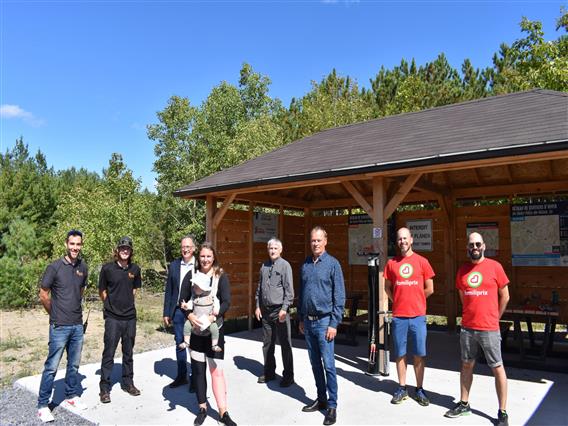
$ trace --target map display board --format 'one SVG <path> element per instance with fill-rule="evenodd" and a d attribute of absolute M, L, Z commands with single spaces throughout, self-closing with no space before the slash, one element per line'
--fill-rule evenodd
<path fill-rule="evenodd" d="M 497 222 L 478 222 L 476 223 L 468 223 L 466 226 L 466 236 L 469 236 L 470 233 L 475 232 L 481 234 L 486 245 L 485 256 L 494 257 L 498 255 L 499 251 L 499 230 Z"/>
<path fill-rule="evenodd" d="M 563 266 L 568 267 L 568 201 L 517 205 L 511 205 L 511 228 L 512 262 L 513 266 Z"/>
<path fill-rule="evenodd" d="M 424 220 L 411 220 L 407 221 L 406 226 L 409 229 L 413 239 L 413 251 L 432 251 L 432 219 L 426 219 Z"/>
<path fill-rule="evenodd" d="M 269 239 L 273 237 L 278 237 L 278 215 L 256 212 L 258 213 L 254 213 L 253 234 L 253 242 L 268 242 Z"/>
<path fill-rule="evenodd" d="M 373 252 L 373 232 L 372 219 L 366 214 L 349 215 L 348 222 L 349 226 L 348 231 L 348 237 L 349 265 L 367 265 L 368 258 L 369 254 Z M 392 215 L 387 222 L 388 244 L 388 256 L 391 257 L 395 255 L 396 241 L 396 232 L 394 228 L 394 221 Z"/>

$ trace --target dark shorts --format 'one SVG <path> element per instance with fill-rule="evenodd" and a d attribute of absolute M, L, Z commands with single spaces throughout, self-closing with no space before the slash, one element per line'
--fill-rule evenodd
<path fill-rule="evenodd" d="M 219 340 L 217 344 L 223 351 L 218 352 L 212 351 L 212 346 L 211 335 L 205 336 L 201 336 L 194 334 L 191 335 L 190 340 L 190 350 L 198 352 L 205 353 L 206 357 L 216 359 L 224 359 L 225 350 L 224 331 L 224 327 L 219 328 Z"/>
<path fill-rule="evenodd" d="M 407 343 L 410 342 L 410 353 L 416 356 L 425 357 L 426 355 L 426 339 L 427 333 L 426 320 L 426 316 L 419 316 L 410 318 L 402 317 L 392 317 L 392 332 L 394 347 L 395 357 L 398 358 L 405 356 L 407 353 Z"/>
<path fill-rule="evenodd" d="M 471 362 L 476 360 L 480 346 L 483 351 L 489 367 L 494 368 L 503 365 L 501 350 L 501 335 L 499 330 L 493 331 L 484 331 L 462 328 L 460 334 L 460 339 L 461 357 L 463 362 Z"/>

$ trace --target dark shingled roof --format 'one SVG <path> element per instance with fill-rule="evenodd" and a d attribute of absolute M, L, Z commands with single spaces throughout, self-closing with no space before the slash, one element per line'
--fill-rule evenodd
<path fill-rule="evenodd" d="M 396 169 L 513 155 L 519 155 L 549 151 L 568 150 L 568 93 L 537 89 L 531 91 L 491 97 L 417 112 L 402 114 L 326 130 L 300 140 L 236 166 L 194 182 L 176 191 L 173 195 L 180 196 L 202 195 L 213 191 L 230 190 L 254 186 Z"/>

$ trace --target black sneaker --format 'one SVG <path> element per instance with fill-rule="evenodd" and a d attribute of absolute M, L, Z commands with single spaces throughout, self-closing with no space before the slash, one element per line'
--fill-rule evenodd
<path fill-rule="evenodd" d="M 201 408 L 200 406 L 199 411 L 194 421 L 194 426 L 201 426 L 204 422 L 207 416 L 207 409 L 205 408 Z"/>
<path fill-rule="evenodd" d="M 465 405 L 460 402 L 455 406 L 455 407 L 447 411 L 444 416 L 450 418 L 454 418 L 471 414 L 471 409 L 469 403 L 465 404 Z"/>
<path fill-rule="evenodd" d="M 225 426 L 237 426 L 237 425 L 230 417 L 228 412 L 226 411 L 220 419 L 219 423 Z"/>
<path fill-rule="evenodd" d="M 507 412 L 503 410 L 499 410 L 498 413 L 497 422 L 497 426 L 508 426 L 508 416 Z"/>
<path fill-rule="evenodd" d="M 416 391 L 415 400 L 422 406 L 428 406 L 430 402 L 423 388 L 417 388 Z"/>
<path fill-rule="evenodd" d="M 391 401 L 392 404 L 399 404 L 403 402 L 404 400 L 408 399 L 408 393 L 406 389 L 401 387 L 399 387 L 395 392 Z"/>

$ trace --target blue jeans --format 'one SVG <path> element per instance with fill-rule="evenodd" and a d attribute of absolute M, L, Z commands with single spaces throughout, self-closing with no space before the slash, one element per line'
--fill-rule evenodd
<path fill-rule="evenodd" d="M 79 395 L 80 391 L 78 388 L 78 371 L 81 355 L 83 343 L 83 324 L 68 326 L 55 326 L 51 323 L 49 333 L 48 356 L 45 362 L 40 385 L 38 400 L 38 408 L 47 407 L 53 389 L 54 379 L 65 349 L 67 353 L 67 365 L 65 379 L 65 398 L 68 399 Z"/>
<path fill-rule="evenodd" d="M 337 396 L 338 390 L 334 354 L 334 340 L 327 341 L 325 337 L 329 326 L 331 317 L 326 315 L 326 317 L 313 321 L 306 319 L 304 322 L 304 327 L 305 337 L 313 373 L 315 379 L 317 391 L 317 397 L 320 402 L 327 402 L 329 408 L 337 408 Z"/>
<path fill-rule="evenodd" d="M 186 322 L 186 318 L 182 311 L 179 307 L 176 307 L 172 318 L 175 340 L 176 350 L 177 370 L 177 374 L 176 378 L 187 378 L 187 349 L 180 349 L 179 346 L 184 340 L 184 326 Z"/>

